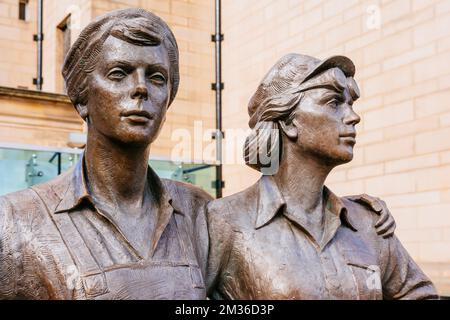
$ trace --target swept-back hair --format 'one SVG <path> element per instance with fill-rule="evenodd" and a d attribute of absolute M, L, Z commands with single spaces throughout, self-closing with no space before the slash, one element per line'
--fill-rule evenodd
<path fill-rule="evenodd" d="M 264 110 L 260 115 L 250 133 L 247 137 L 244 146 L 244 159 L 247 165 L 265 174 L 273 174 L 277 172 L 282 150 L 281 146 L 280 127 L 279 120 L 284 120 L 289 124 L 295 114 L 296 107 L 300 102 L 304 94 L 303 92 L 298 92 L 294 90 L 287 90 L 284 94 L 280 94 L 268 98 L 265 102 L 265 106 Z"/>

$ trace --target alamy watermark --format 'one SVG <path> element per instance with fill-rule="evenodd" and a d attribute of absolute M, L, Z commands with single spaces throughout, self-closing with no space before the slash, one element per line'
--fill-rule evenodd
<path fill-rule="evenodd" d="M 276 173 L 279 163 L 279 153 L 278 146 L 280 137 L 280 133 L 278 129 L 260 129 L 256 130 L 237 128 L 230 128 L 226 130 L 225 138 L 216 134 L 214 140 L 211 135 L 217 130 L 205 127 L 202 121 L 194 121 L 193 127 L 189 129 L 185 128 L 179 128 L 172 131 L 170 140 L 174 143 L 170 155 L 170 160 L 175 163 L 190 163 L 207 162 L 217 164 L 233 165 L 237 164 L 241 165 L 245 164 L 245 157 L 248 164 L 259 164 L 264 174 Z M 244 154 L 244 148 L 247 138 L 249 138 L 247 142 L 246 154 Z"/>

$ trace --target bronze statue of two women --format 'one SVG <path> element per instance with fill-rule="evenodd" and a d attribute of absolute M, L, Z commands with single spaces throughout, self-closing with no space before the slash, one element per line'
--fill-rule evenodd
<path fill-rule="evenodd" d="M 361 120 L 351 107 L 360 95 L 353 77 L 356 68 L 347 57 L 334 57 L 321 61 L 311 57 L 295 54 L 284 56 L 268 73 L 249 103 L 251 134 L 246 143 L 245 156 L 248 164 L 264 174 L 257 183 L 240 193 L 215 201 L 204 191 L 191 185 L 159 178 L 148 165 L 151 144 L 156 139 L 165 119 L 167 110 L 175 97 L 179 82 L 178 51 L 176 40 L 165 22 L 153 14 L 141 9 L 125 9 L 111 12 L 99 17 L 85 28 L 68 53 L 62 70 L 69 98 L 88 127 L 86 150 L 75 167 L 51 181 L 28 189 L 0 197 L 0 299 L 203 299 L 207 297 L 228 299 L 409 299 L 436 298 L 436 290 L 393 235 L 394 221 L 383 201 L 365 195 L 339 198 L 323 185 L 333 167 L 352 160 L 356 134 L 355 125 Z"/>

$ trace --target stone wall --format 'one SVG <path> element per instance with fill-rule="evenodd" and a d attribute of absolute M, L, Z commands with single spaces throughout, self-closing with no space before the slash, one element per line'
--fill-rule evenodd
<path fill-rule="evenodd" d="M 30 1 L 28 8 L 27 21 L 19 20 L 19 1 L 13 0 L 0 0 L 0 86 L 10 86 L 15 88 L 20 87 L 34 89 L 33 80 L 36 76 L 36 44 L 33 40 L 33 34 L 35 34 L 37 29 L 36 24 L 36 1 Z"/>

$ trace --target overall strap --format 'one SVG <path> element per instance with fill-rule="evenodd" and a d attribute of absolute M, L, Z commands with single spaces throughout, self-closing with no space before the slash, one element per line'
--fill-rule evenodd
<path fill-rule="evenodd" d="M 62 239 L 79 271 L 87 296 L 92 297 L 108 292 L 106 281 L 106 278 L 102 269 L 98 264 L 72 220 L 68 212 L 64 212 L 56 214 L 50 210 L 45 202 L 36 190 L 32 186 L 32 189 L 36 194 L 47 211 L 51 219 L 59 231 Z M 58 202 L 59 200 L 55 194 L 48 193 L 47 196 L 53 198 L 48 200 Z"/>
<path fill-rule="evenodd" d="M 186 227 L 185 217 L 181 214 L 175 213 L 174 216 L 175 218 L 178 237 L 180 241 L 180 244 L 186 263 L 189 267 L 190 274 L 192 283 L 194 288 L 204 288 L 204 281 L 201 270 L 198 263 L 193 246 L 191 238 Z"/>

